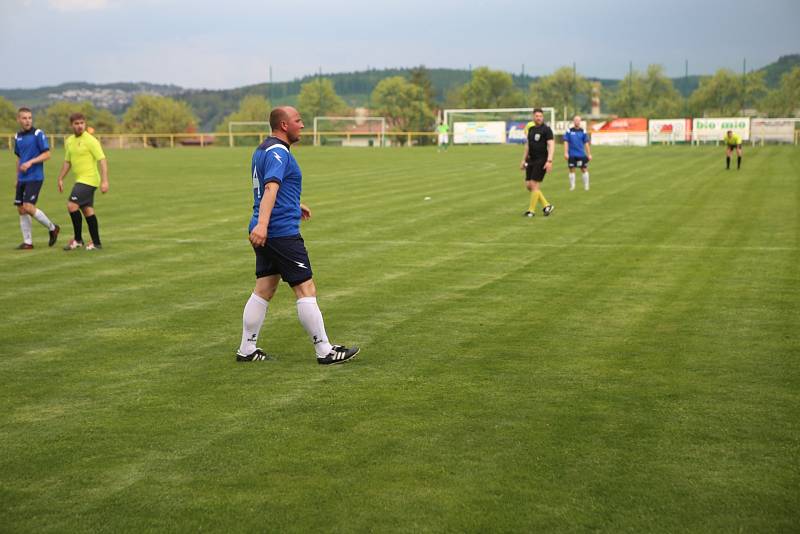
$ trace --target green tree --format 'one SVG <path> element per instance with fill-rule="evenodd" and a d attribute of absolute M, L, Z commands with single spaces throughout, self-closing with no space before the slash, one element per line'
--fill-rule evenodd
<path fill-rule="evenodd" d="M 766 92 L 763 72 L 752 72 L 743 77 L 727 69 L 719 69 L 715 75 L 701 80 L 700 85 L 692 94 L 689 99 L 689 109 L 694 116 L 714 115 L 725 116 L 739 115 L 746 105 L 754 105 L 763 97 Z"/>
<path fill-rule="evenodd" d="M 12 133 L 18 130 L 18 124 L 16 121 L 17 110 L 11 102 L 0 96 L 0 132 L 5 133 Z"/>
<path fill-rule="evenodd" d="M 248 95 L 240 100 L 238 110 L 226 116 L 217 126 L 216 131 L 221 132 L 228 132 L 228 126 L 230 122 L 237 121 L 260 121 L 264 122 L 269 120 L 269 116 L 271 109 L 271 105 L 267 98 L 261 95 Z"/>
<path fill-rule="evenodd" d="M 223 132 L 227 134 L 229 130 L 229 123 L 236 121 L 259 121 L 263 122 L 268 121 L 271 108 L 270 102 L 263 95 L 249 95 L 241 99 L 239 105 L 239 109 L 225 117 L 216 128 L 216 132 Z M 247 136 L 245 137 L 237 137 L 235 140 L 237 144 L 248 145 L 253 145 L 258 143 L 258 138 Z M 258 131 L 269 131 L 269 127 L 266 125 L 262 126 L 253 126 L 245 130 L 255 132 Z"/>
<path fill-rule="evenodd" d="M 96 133 L 115 133 L 118 128 L 118 121 L 109 110 L 97 108 L 89 101 L 77 102 L 60 101 L 51 105 L 43 111 L 34 114 L 34 123 L 48 134 L 71 134 L 72 130 L 69 121 L 69 116 L 74 113 L 81 113 L 85 116 L 87 127 L 93 127 Z"/>
<path fill-rule="evenodd" d="M 626 117 L 669 118 L 682 116 L 684 105 L 680 94 L 675 88 L 671 79 L 664 74 L 662 65 L 649 65 L 644 75 L 637 71 L 633 71 L 621 81 L 617 89 L 610 97 L 610 110 L 614 113 Z"/>
<path fill-rule="evenodd" d="M 434 109 L 437 107 L 434 99 L 435 95 L 435 91 L 428 71 L 423 65 L 419 66 L 411 69 L 409 80 L 413 85 L 417 86 L 420 90 L 424 101 L 429 110 L 435 114 Z M 433 121 L 419 120 L 419 130 L 428 129 L 427 126 L 434 127 L 435 117 Z M 419 139 L 419 144 L 424 145 L 432 144 L 435 140 L 433 137 L 423 137 Z"/>
<path fill-rule="evenodd" d="M 514 86 L 512 75 L 502 71 L 494 71 L 486 67 L 479 67 L 473 72 L 471 80 L 461 88 L 461 106 L 468 108 L 492 108 L 515 107 L 524 105 L 525 101 L 523 93 Z"/>
<path fill-rule="evenodd" d="M 377 84 L 371 95 L 372 108 L 380 115 L 386 118 L 391 129 L 395 131 L 429 131 L 433 130 L 435 119 L 434 113 L 426 103 L 422 88 L 412 83 L 400 76 L 386 78 Z M 405 141 L 405 136 L 398 136 L 397 140 L 401 143 Z"/>
<path fill-rule="evenodd" d="M 779 87 L 769 92 L 762 102 L 759 108 L 771 117 L 790 117 L 795 115 L 800 108 L 800 67 L 794 67 L 791 71 L 784 73 L 781 78 Z"/>
<path fill-rule="evenodd" d="M 575 74 L 571 67 L 561 67 L 552 74 L 541 78 L 537 81 L 531 83 L 529 89 L 529 101 L 535 107 L 554 107 L 559 113 L 566 108 L 569 117 L 586 109 L 591 97 L 591 83 L 583 77 Z"/>
<path fill-rule="evenodd" d="M 193 131 L 196 127 L 197 120 L 188 104 L 185 102 L 166 97 L 151 95 L 138 95 L 123 117 L 123 127 L 126 132 L 133 133 L 181 133 Z M 170 141 L 162 139 L 150 139 L 149 143 L 154 146 L 164 145 Z"/>
<path fill-rule="evenodd" d="M 333 82 L 329 79 L 317 79 L 304 83 L 301 87 L 297 102 L 298 104 L 297 108 L 305 122 L 311 123 L 314 117 L 323 116 L 334 116 L 346 114 L 349 108 L 342 98 L 336 93 Z"/>

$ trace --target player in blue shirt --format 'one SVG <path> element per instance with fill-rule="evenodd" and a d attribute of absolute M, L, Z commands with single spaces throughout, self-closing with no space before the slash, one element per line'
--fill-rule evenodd
<path fill-rule="evenodd" d="M 269 118 L 272 134 L 254 152 L 251 165 L 252 186 L 254 195 L 253 213 L 249 226 L 249 238 L 256 255 L 256 286 L 244 308 L 242 338 L 236 357 L 237 361 L 250 361 L 265 360 L 269 357 L 255 345 L 269 305 L 281 278 L 291 286 L 295 294 L 299 320 L 309 335 L 314 346 L 318 363 L 324 365 L 343 363 L 353 358 L 359 351 L 358 347 L 349 348 L 339 345 L 332 345 L 328 340 L 322 316 L 316 301 L 316 288 L 312 278 L 311 264 L 299 230 L 299 221 L 311 218 L 310 210 L 300 202 L 302 187 L 302 173 L 289 147 L 300 140 L 300 134 L 305 125 L 296 109 L 287 106 L 273 109 Z"/>
<path fill-rule="evenodd" d="M 573 117 L 573 125 L 564 135 L 564 157 L 568 164 L 569 173 L 570 191 L 575 190 L 575 167 L 581 167 L 582 171 L 582 176 L 585 190 L 589 191 L 589 178 L 588 165 L 592 158 L 590 147 L 590 136 L 581 128 L 581 117 L 577 115 Z"/>
<path fill-rule="evenodd" d="M 16 168 L 16 194 L 14 203 L 17 207 L 20 219 L 20 226 L 24 240 L 16 249 L 28 250 L 33 248 L 32 231 L 32 216 L 49 230 L 49 247 L 54 245 L 60 230 L 59 226 L 51 222 L 44 212 L 37 208 L 36 204 L 44 179 L 44 162 L 50 158 L 50 147 L 46 136 L 42 130 L 34 128 L 32 113 L 29 108 L 23 107 L 18 110 L 17 119 L 21 129 L 15 136 L 14 152 L 17 157 Z"/>

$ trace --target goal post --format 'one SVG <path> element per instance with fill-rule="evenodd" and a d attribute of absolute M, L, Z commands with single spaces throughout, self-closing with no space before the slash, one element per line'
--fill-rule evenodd
<path fill-rule="evenodd" d="M 377 139 L 377 145 L 381 147 L 385 146 L 386 122 L 385 117 L 363 116 L 316 116 L 313 122 L 313 143 L 315 147 L 322 144 L 323 134 L 326 139 L 331 138 L 341 140 L 343 145 L 347 144 L 353 146 L 359 145 L 364 146 L 372 146 L 372 138 Z M 354 139 L 360 139 L 365 140 L 365 144 L 355 142 Z M 328 129 L 322 129 L 326 124 Z"/>
<path fill-rule="evenodd" d="M 534 109 L 542 109 L 545 115 L 545 123 L 555 129 L 555 108 L 551 107 L 536 108 L 530 107 L 523 108 L 480 108 L 458 109 L 444 109 L 442 116 L 442 122 L 447 125 L 451 133 L 450 142 L 453 143 L 455 135 L 455 123 L 460 119 L 465 118 L 466 122 L 499 121 L 528 122 L 532 120 L 532 114 Z"/>
<path fill-rule="evenodd" d="M 265 134 L 270 135 L 272 131 L 269 121 L 230 121 L 228 125 L 228 130 L 229 146 L 234 147 L 234 127 L 246 126 L 251 130 L 237 133 L 237 135 L 255 135 L 262 136 Z M 254 127 L 259 126 L 267 126 L 264 132 L 255 130 Z"/>

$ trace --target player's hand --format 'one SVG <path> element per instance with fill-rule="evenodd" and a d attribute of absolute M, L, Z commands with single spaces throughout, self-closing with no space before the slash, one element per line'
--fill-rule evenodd
<path fill-rule="evenodd" d="M 257 224 L 253 229 L 249 235 L 249 239 L 252 245 L 260 247 L 264 246 L 267 240 L 267 229 L 266 225 Z"/>
<path fill-rule="evenodd" d="M 552 169 L 552 163 L 551 161 L 547 161 L 543 167 L 544 170 L 548 172 Z"/>
<path fill-rule="evenodd" d="M 109 189 L 109 185 L 108 182 L 102 182 L 100 186 L 101 193 L 105 194 L 106 193 L 107 193 Z"/>
<path fill-rule="evenodd" d="M 520 165 L 520 170 L 525 170 L 527 166 L 527 162 L 524 160 L 523 160 Z"/>
<path fill-rule="evenodd" d="M 568 154 L 565 154 L 564 157 L 565 161 L 568 161 L 569 159 L 569 158 Z"/>
<path fill-rule="evenodd" d="M 64 188 L 63 185 L 63 181 L 64 180 L 60 179 L 58 181 L 58 189 L 59 193 L 63 193 Z"/>
<path fill-rule="evenodd" d="M 301 220 L 303 221 L 307 220 L 311 218 L 311 211 L 305 204 L 301 203 L 300 202 L 301 216 Z"/>
<path fill-rule="evenodd" d="M 25 162 L 25 163 L 20 164 L 19 169 L 23 172 L 27 172 L 27 171 L 32 165 L 33 164 L 29 162 Z"/>

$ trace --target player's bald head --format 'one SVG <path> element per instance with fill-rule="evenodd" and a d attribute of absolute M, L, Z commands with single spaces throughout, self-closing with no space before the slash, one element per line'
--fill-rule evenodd
<path fill-rule="evenodd" d="M 273 109 L 270 114 L 269 119 L 270 127 L 274 130 L 279 130 L 282 122 L 289 122 L 292 112 L 296 113 L 296 111 L 293 107 L 289 106 L 281 106 Z"/>

